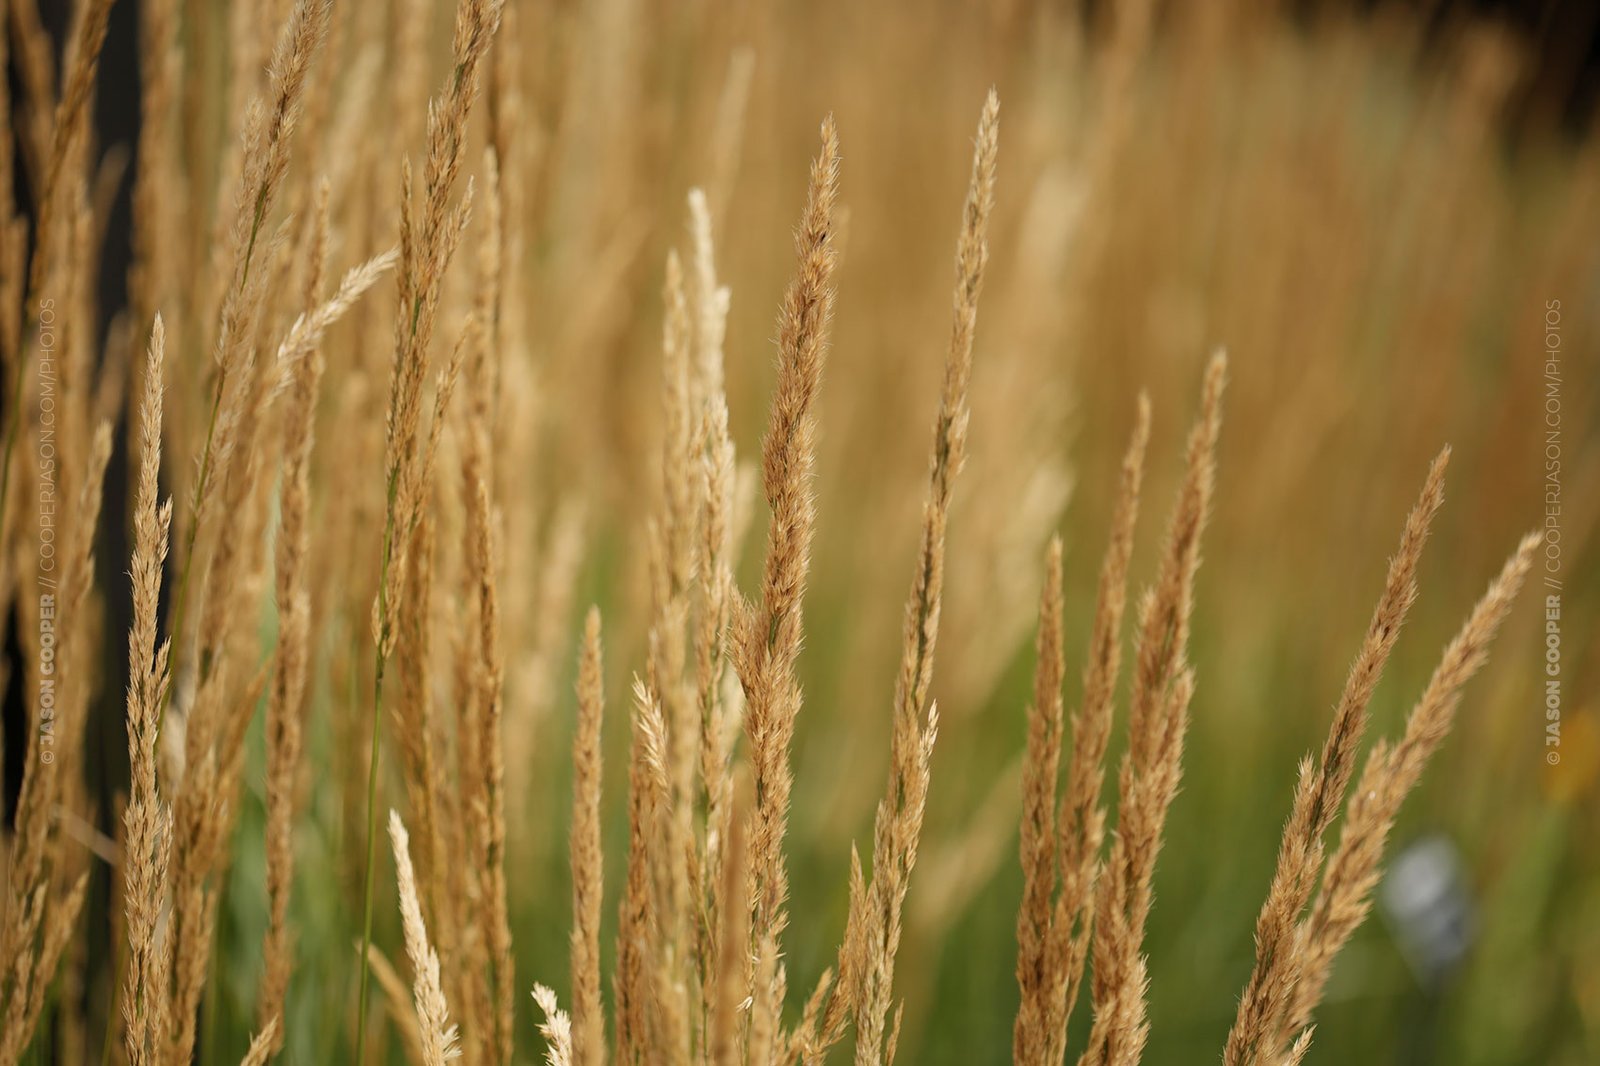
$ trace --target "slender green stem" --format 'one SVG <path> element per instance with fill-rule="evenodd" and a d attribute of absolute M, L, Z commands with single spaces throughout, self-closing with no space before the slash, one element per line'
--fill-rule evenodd
<path fill-rule="evenodd" d="M 201 1066 L 211 1066 L 218 1061 L 217 1053 L 220 1025 L 220 1001 L 222 996 L 221 924 L 213 921 L 209 943 L 209 962 L 210 974 L 209 985 L 206 991 L 202 1016 Z M 226 888 L 224 873 L 224 882 L 219 894 L 218 907 L 220 911 L 225 900 Z"/>
<path fill-rule="evenodd" d="M 388 477 L 386 517 L 378 591 L 379 609 L 379 631 L 375 656 L 373 709 L 371 723 L 367 801 L 367 834 L 363 892 L 363 931 L 360 962 L 361 977 L 358 1004 L 358 1025 L 356 1037 L 356 1066 L 365 1066 L 365 1054 L 370 976 L 369 952 L 371 943 L 373 908 L 373 889 L 378 822 L 377 809 L 382 697 L 390 629 L 388 594 L 388 576 L 391 563 L 395 530 L 395 506 L 399 481 L 399 466 L 397 462 Z"/>
<path fill-rule="evenodd" d="M 109 1066 L 112 1061 L 112 1050 L 118 1034 L 118 1027 L 116 1023 L 118 1003 L 108 1004 L 108 1010 L 100 1060 L 101 1066 Z M 114 981 L 129 979 L 123 976 L 129 952 L 126 937 L 119 937 L 115 952 L 112 972 Z"/>
<path fill-rule="evenodd" d="M 365 1066 L 365 1056 L 370 966 L 374 871 L 378 822 L 377 799 L 382 693 L 391 629 L 388 579 L 397 532 L 396 505 L 404 461 L 397 453 L 387 474 L 386 513 L 378 593 L 378 625 L 367 803 L 367 844 L 364 876 L 363 925 L 356 1059 L 357 1066 Z M 413 292 L 408 341 L 397 350 L 395 373 L 399 373 L 404 361 L 426 347 L 425 341 L 419 346 L 420 316 L 425 301 L 423 291 Z M 435 226 L 426 227 L 421 246 L 428 262 L 441 253 Z M 413 534 L 418 515 L 413 511 L 400 535 L 408 538 Z M 415 438 L 407 439 L 403 446 L 408 456 L 414 460 Z M 438 272 L 442 272 L 443 264 L 433 264 L 438 268 L 428 294 L 436 293 Z M 409 269 L 425 259 L 416 258 L 401 269 Z M 459 83 L 463 68 L 458 62 L 455 78 Z M 436 191 L 430 183 L 429 196 L 430 203 Z M 402 195 L 410 196 L 409 187 Z"/>
<path fill-rule="evenodd" d="M 359 1066 L 365 1063 L 365 1051 L 370 973 L 368 958 L 371 941 L 373 914 L 373 873 L 375 865 L 377 826 L 377 811 L 378 759 L 380 738 L 381 696 L 375 696 L 371 730 L 367 810 L 367 835 L 363 898 L 363 934 L 361 952 L 361 977 L 359 999 L 356 1061 Z M 385 669 L 385 657 L 380 649 L 376 661 L 375 677 L 380 693 Z"/>
<path fill-rule="evenodd" d="M 157 735 L 159 739 L 166 710 L 170 702 L 183 642 L 183 629 L 198 532 L 202 517 L 202 505 L 212 469 L 214 435 L 226 373 L 225 368 L 221 373 L 211 409 L 198 479 L 192 497 L 189 526 L 186 532 L 183 556 L 168 634 L 170 649 L 165 682 L 161 687 L 157 718 Z"/>
<path fill-rule="evenodd" d="M 31 1058 L 35 1066 L 43 1066 L 46 1062 L 47 1047 L 52 1043 L 51 1036 L 54 1030 L 54 1018 L 59 991 L 59 980 L 52 980 L 32 1042 Z M 53 1047 L 49 1050 L 53 1057 Z"/>

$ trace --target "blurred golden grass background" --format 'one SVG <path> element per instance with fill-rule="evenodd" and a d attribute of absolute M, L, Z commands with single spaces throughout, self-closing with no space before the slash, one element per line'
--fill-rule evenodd
<path fill-rule="evenodd" d="M 902 975 L 913 1062 L 995 1061 L 1013 1010 L 1010 908 L 1021 892 L 1013 851 L 1029 629 L 1041 544 L 1058 523 L 1068 539 L 1068 648 L 1082 648 L 1118 449 L 1139 387 L 1150 389 L 1158 414 L 1152 456 L 1169 455 L 1208 344 L 1227 344 L 1232 378 L 1216 505 L 1197 596 L 1195 725 L 1157 879 L 1151 933 L 1152 1062 L 1180 1062 L 1219 1044 L 1250 961 L 1250 933 L 1302 753 L 1317 746 L 1404 512 L 1433 452 L 1446 441 L 1456 450 L 1446 504 L 1424 563 L 1421 596 L 1377 701 L 1378 728 L 1395 724 L 1476 588 L 1519 533 L 1542 522 L 1544 302 L 1560 299 L 1566 367 L 1562 569 L 1569 575 L 1563 765 L 1544 763 L 1540 615 L 1531 589 L 1465 704 L 1458 729 L 1406 811 L 1396 844 L 1442 832 L 1464 850 L 1476 942 L 1435 1020 L 1381 921 L 1371 921 L 1341 961 L 1311 1061 L 1405 1061 L 1408 1030 L 1439 1026 L 1435 1062 L 1587 1062 L 1600 1040 L 1600 897 L 1597 893 L 1595 638 L 1592 628 L 1597 469 L 1597 167 L 1594 142 L 1542 140 L 1508 149 L 1501 105 L 1533 59 L 1499 28 L 1464 24 L 1425 47 L 1420 27 L 1393 11 L 1366 18 L 1331 13 L 1302 24 L 1197 5 L 1164 11 L 1112 132 L 1097 132 L 1107 43 L 1066 15 L 1038 14 L 1012 30 L 961 4 L 926 12 L 825 3 L 751 19 L 755 62 L 745 146 L 720 249 L 735 288 L 728 343 L 731 405 L 741 448 L 753 445 L 769 373 L 770 307 L 786 263 L 770 242 L 793 211 L 812 115 L 833 108 L 845 140 L 848 236 L 841 268 L 836 347 L 824 386 L 819 536 L 804 673 L 809 697 L 796 748 L 796 925 L 842 923 L 845 868 L 836 841 L 865 834 L 887 735 L 887 682 L 896 653 L 898 589 L 912 557 L 924 455 L 920 430 L 939 375 L 950 204 L 958 200 L 973 101 L 993 82 L 1007 107 L 992 262 L 976 354 L 970 467 L 952 518 L 947 636 L 935 686 L 944 721 Z M 635 360 L 643 343 L 623 346 L 594 388 L 650 409 L 656 379 Z M 643 470 L 650 431 L 623 429 L 574 465 L 614 455 L 601 479 Z M 817 973 L 833 948 L 799 939 L 794 969 Z M 1163 499 L 1178 471 L 1171 459 L 1151 469 L 1150 499 Z M 655 238 L 676 239 L 677 215 L 666 210 Z M 578 423 L 608 404 L 563 404 Z M 691 66 L 717 80 L 721 57 Z"/>
<path fill-rule="evenodd" d="M 517 974 L 564 987 L 573 663 L 584 604 L 607 613 L 607 689 L 617 710 L 645 655 L 647 520 L 658 499 L 662 261 L 686 240 L 684 194 L 697 184 L 711 191 L 720 274 L 733 291 L 725 348 L 732 431 L 741 457 L 755 456 L 773 379 L 773 313 L 792 263 L 787 242 L 820 115 L 834 113 L 843 143 L 843 234 L 833 346 L 819 402 L 818 510 L 790 829 L 793 928 L 787 942 L 792 1001 L 831 963 L 846 914 L 849 840 L 868 841 L 886 751 L 905 582 L 916 553 L 929 424 L 947 344 L 950 254 L 978 106 L 992 85 L 1004 104 L 998 190 L 975 358 L 969 460 L 951 518 L 943 641 L 933 687 L 943 720 L 896 988 L 906 999 L 904 1062 L 1002 1062 L 1014 1014 L 1019 778 L 1034 615 L 1047 539 L 1066 538 L 1068 677 L 1078 676 L 1118 457 L 1140 388 L 1156 410 L 1146 499 L 1166 501 L 1179 475 L 1180 435 L 1207 352 L 1227 346 L 1231 384 L 1190 653 L 1198 674 L 1183 785 L 1168 824 L 1148 937 L 1152 1066 L 1218 1054 L 1252 962 L 1251 938 L 1302 754 L 1318 746 L 1407 507 L 1439 447 L 1454 447 L 1449 487 L 1421 572 L 1422 592 L 1374 706 L 1375 730 L 1392 732 L 1476 593 L 1521 534 L 1544 523 L 1543 379 L 1547 301 L 1560 300 L 1565 701 L 1559 766 L 1545 763 L 1541 594 L 1529 588 L 1463 705 L 1456 730 L 1404 811 L 1392 850 L 1437 833 L 1460 849 L 1472 911 L 1470 952 L 1440 987 L 1422 988 L 1380 916 L 1366 923 L 1339 961 L 1308 1061 L 1580 1065 L 1600 1058 L 1600 712 L 1596 704 L 1600 433 L 1600 136 L 1508 128 L 1506 103 L 1540 60 L 1506 27 L 1460 18 L 1431 26 L 1399 7 L 1291 13 L 1256 4 L 1116 4 L 1123 15 L 1023 3 L 511 3 L 521 58 L 525 184 L 508 191 L 524 247 L 507 295 L 527 343 L 504 357 L 496 486 L 506 513 L 508 831 Z M 315 482 L 328 494 L 315 595 L 326 618 L 312 676 L 306 810 L 300 830 L 287 1062 L 339 1061 L 361 892 L 368 610 L 382 510 L 372 432 L 346 429 L 351 412 L 380 411 L 392 287 L 333 332 Z M 334 115 L 313 160 L 340 175 L 332 214 L 345 228 L 340 268 L 388 246 L 392 226 L 367 205 L 392 203 L 398 143 L 417 144 L 422 120 L 361 86 L 368 44 L 421 31 L 432 66 L 379 78 L 432 86 L 443 73 L 451 4 L 337 5 L 329 51 Z M 235 1061 L 249 1040 L 263 918 L 261 849 L 234 846 L 200 1061 Z M 191 174 L 211 173 L 227 128 L 227 10 L 187 4 Z M 622 883 L 627 728 L 608 707 L 605 815 L 608 894 Z M 119 641 L 107 639 L 107 677 L 89 736 L 120 760 Z M 192 341 L 172 379 L 174 419 L 202 418 L 208 393 Z M 261 741 L 252 735 L 237 842 L 259 839 L 263 801 Z M 378 943 L 398 945 L 389 864 L 380 861 Z M 203 249 L 211 210 L 200 196 L 184 205 L 184 237 Z M 104 583 L 122 597 L 125 554 L 102 553 Z M 1146 521 L 1134 570 L 1149 572 L 1158 520 Z M 191 468 L 170 458 L 165 472 L 180 502 Z M 91 943 L 81 966 L 102 981 L 111 962 Z M 91 987 L 85 1016 L 103 1026 L 108 1001 Z M 337 365 L 366 332 L 376 353 Z M 386 806 L 404 791 L 386 770 Z"/>

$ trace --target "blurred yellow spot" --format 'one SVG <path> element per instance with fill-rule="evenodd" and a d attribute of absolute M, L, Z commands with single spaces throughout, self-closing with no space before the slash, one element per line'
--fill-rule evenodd
<path fill-rule="evenodd" d="M 1547 793 L 1554 802 L 1568 806 L 1593 789 L 1600 772 L 1600 718 L 1593 707 L 1584 707 L 1563 717 L 1561 744 L 1545 751 L 1559 753 L 1559 762 L 1549 767 L 1544 779 Z"/>

